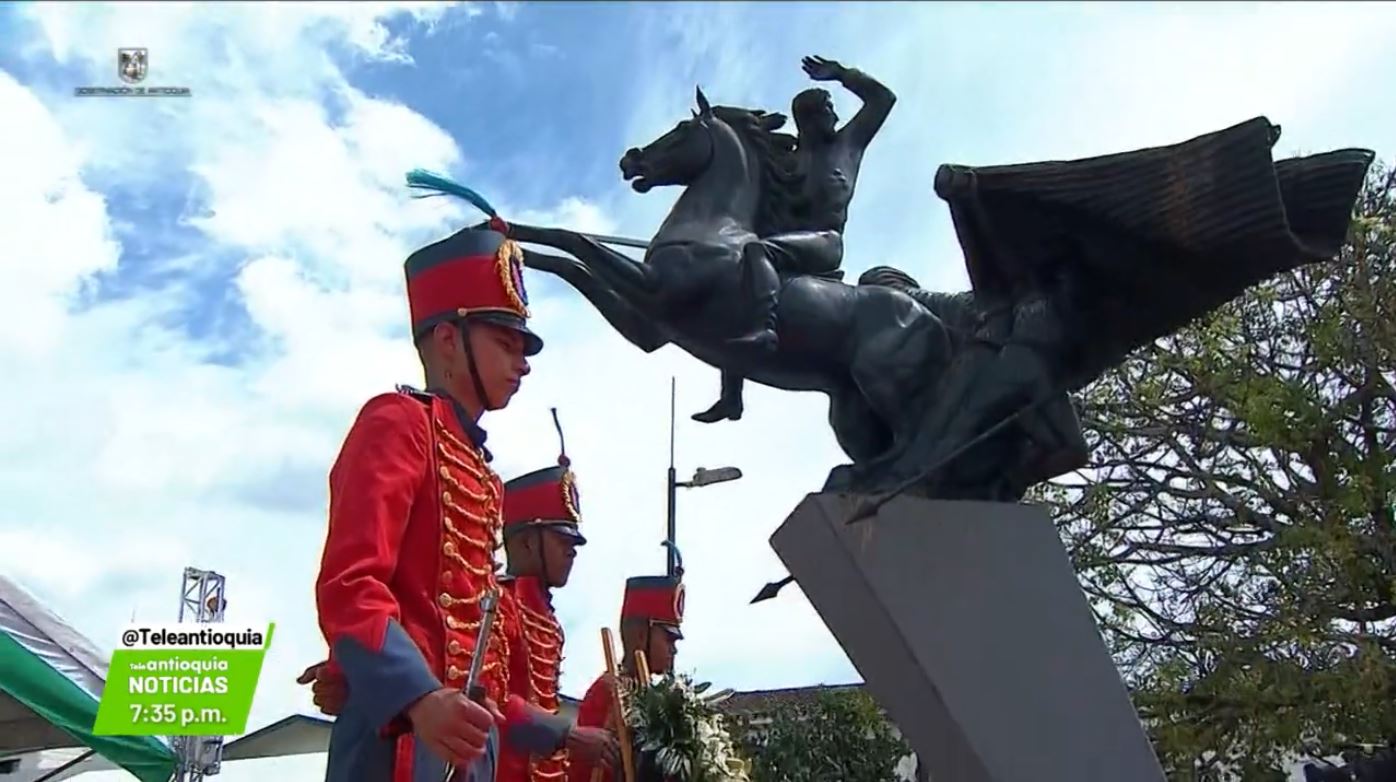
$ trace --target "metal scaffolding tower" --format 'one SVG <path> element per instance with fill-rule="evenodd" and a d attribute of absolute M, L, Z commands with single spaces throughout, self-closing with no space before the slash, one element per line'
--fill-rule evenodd
<path fill-rule="evenodd" d="M 184 571 L 178 620 L 182 623 L 189 621 L 196 623 L 218 623 L 223 621 L 226 605 L 225 594 L 226 580 L 224 576 L 212 571 L 186 567 Z M 170 739 L 179 760 L 173 782 L 201 782 L 206 778 L 220 772 L 224 736 L 177 736 Z"/>

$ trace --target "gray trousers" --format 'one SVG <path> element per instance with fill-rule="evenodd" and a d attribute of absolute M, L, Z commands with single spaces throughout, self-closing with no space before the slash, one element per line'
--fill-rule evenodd
<path fill-rule="evenodd" d="M 374 730 L 352 714 L 346 713 L 340 716 L 332 727 L 325 782 L 394 782 L 394 759 L 398 740 L 380 738 Z M 467 768 L 458 769 L 454 782 L 495 782 L 500 739 L 498 729 L 492 729 L 485 753 Z M 411 740 L 412 753 L 410 782 L 443 782 L 447 764 L 424 747 L 414 736 Z"/>

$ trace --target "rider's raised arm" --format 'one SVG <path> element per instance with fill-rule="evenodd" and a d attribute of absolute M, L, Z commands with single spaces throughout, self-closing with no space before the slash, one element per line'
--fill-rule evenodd
<path fill-rule="evenodd" d="M 864 105 L 850 121 L 839 131 L 839 135 L 861 148 L 865 148 L 883 125 L 896 101 L 896 96 L 890 89 L 872 77 L 855 68 L 844 67 L 840 72 L 838 80 L 843 86 L 862 100 Z"/>

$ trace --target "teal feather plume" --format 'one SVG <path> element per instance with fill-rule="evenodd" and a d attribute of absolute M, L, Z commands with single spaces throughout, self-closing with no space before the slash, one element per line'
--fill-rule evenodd
<path fill-rule="evenodd" d="M 498 217 L 496 211 L 484 197 L 470 188 L 455 182 L 441 175 L 422 169 L 414 169 L 406 175 L 407 184 L 411 188 L 433 192 L 413 194 L 414 199 L 444 195 L 454 195 L 467 201 L 493 219 Z"/>

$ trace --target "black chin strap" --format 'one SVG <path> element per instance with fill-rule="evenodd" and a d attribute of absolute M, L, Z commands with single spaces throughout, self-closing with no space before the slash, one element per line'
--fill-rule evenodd
<path fill-rule="evenodd" d="M 540 525 L 535 525 L 533 530 L 536 536 L 538 554 L 540 561 L 542 581 L 544 588 L 549 590 L 552 588 L 544 542 L 544 528 Z"/>
<path fill-rule="evenodd" d="M 655 625 L 652 620 L 648 620 L 645 635 L 644 649 L 646 662 L 648 669 L 648 662 L 652 655 L 652 630 Z M 644 686 L 648 686 L 650 682 L 643 682 Z M 637 669 L 637 677 L 639 673 Z"/>
<path fill-rule="evenodd" d="M 458 329 L 461 337 L 468 368 L 477 398 L 481 406 L 481 412 L 489 410 L 493 407 L 484 390 L 472 348 L 468 321 L 462 319 L 458 324 Z"/>

